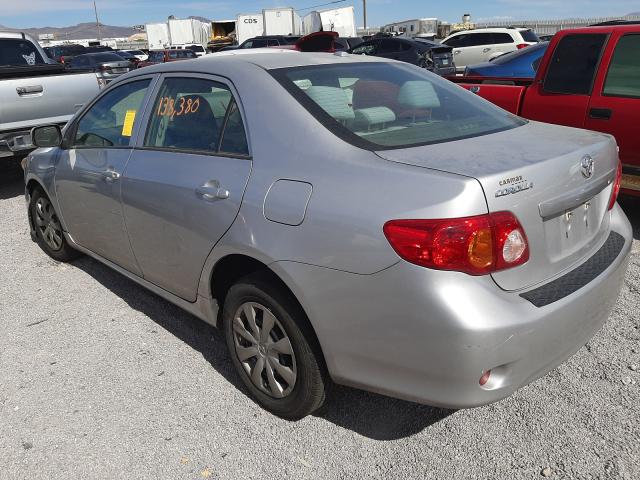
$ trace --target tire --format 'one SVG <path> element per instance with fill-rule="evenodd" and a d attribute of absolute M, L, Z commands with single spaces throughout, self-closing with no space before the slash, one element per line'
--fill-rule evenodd
<path fill-rule="evenodd" d="M 279 286 L 274 286 L 268 275 L 259 272 L 246 277 L 231 287 L 225 298 L 223 313 L 223 326 L 228 349 L 237 372 L 251 395 L 263 408 L 280 417 L 290 420 L 300 419 L 315 411 L 324 403 L 330 381 L 324 365 L 322 355 L 303 311 L 289 293 Z"/>
<path fill-rule="evenodd" d="M 42 189 L 38 187 L 33 191 L 29 205 L 31 221 L 35 230 L 35 238 L 37 243 L 44 252 L 56 261 L 64 262 L 68 262 L 78 257 L 81 253 L 71 247 L 64 236 L 61 223 L 53 205 Z"/>

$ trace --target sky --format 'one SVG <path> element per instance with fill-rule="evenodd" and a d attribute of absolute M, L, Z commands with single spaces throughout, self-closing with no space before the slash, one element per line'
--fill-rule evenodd
<path fill-rule="evenodd" d="M 640 10 L 640 0 L 440 0 L 436 1 L 420 0 L 367 0 L 368 26 L 379 26 L 395 21 L 424 17 L 434 17 L 453 22 L 458 21 L 464 13 L 470 13 L 474 21 L 519 20 L 553 18 L 619 16 Z M 96 0 L 101 23 L 109 25 L 128 26 L 165 20 L 170 15 L 183 18 L 193 15 L 214 19 L 230 19 L 241 13 L 257 13 L 263 9 L 281 6 L 290 6 L 300 10 L 302 16 L 311 10 L 306 8 L 329 2 L 330 0 L 257 0 L 252 1 L 206 0 Z M 40 27 L 48 26 L 57 27 L 73 25 L 78 23 L 95 21 L 92 0 L 0 0 L 0 25 L 17 28 Z M 355 5 L 358 26 L 362 26 L 362 0 L 347 0 L 334 6 Z"/>

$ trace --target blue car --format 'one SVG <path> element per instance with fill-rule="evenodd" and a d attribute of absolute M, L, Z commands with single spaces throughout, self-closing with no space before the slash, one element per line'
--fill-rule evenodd
<path fill-rule="evenodd" d="M 474 65 L 467 66 L 464 76 L 479 76 L 509 78 L 534 78 L 538 67 L 550 42 L 542 42 L 498 57 L 491 61 Z"/>

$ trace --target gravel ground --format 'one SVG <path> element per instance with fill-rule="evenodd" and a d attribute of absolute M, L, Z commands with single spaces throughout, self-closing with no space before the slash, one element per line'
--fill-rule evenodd
<path fill-rule="evenodd" d="M 640 241 L 636 241 L 633 258 L 624 289 L 608 323 L 587 346 L 559 368 L 498 404 L 467 411 L 444 411 L 345 388 L 337 388 L 324 411 L 298 422 L 287 422 L 265 413 L 248 398 L 231 368 L 221 333 L 91 259 L 82 258 L 69 265 L 54 263 L 29 239 L 20 177 L 0 173 L 0 479 L 143 478 L 192 479 L 286 478 L 513 479 L 550 478 L 595 479 L 640 479 L 640 302 Z M 640 201 L 626 201 L 626 205 L 640 239 Z"/>

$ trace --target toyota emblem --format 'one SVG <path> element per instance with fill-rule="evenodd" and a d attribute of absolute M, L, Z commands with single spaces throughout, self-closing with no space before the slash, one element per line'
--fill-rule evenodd
<path fill-rule="evenodd" d="M 593 158 L 589 155 L 587 155 L 582 159 L 581 164 L 581 172 L 584 178 L 591 178 L 594 172 L 594 162 Z"/>

